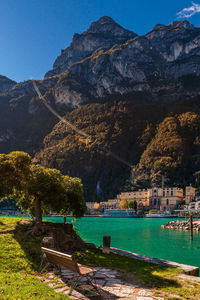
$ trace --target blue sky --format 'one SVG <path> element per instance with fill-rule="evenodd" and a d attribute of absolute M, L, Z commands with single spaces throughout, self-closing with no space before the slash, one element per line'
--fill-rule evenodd
<path fill-rule="evenodd" d="M 146 33 L 151 30 L 156 23 L 169 24 L 178 17 L 183 20 L 187 16 L 189 21 L 196 26 L 200 26 L 200 0 L 193 1 L 183 0 L 78 0 L 0 0 L 0 74 L 7 76 L 13 80 L 20 81 L 26 80 L 32 77 L 36 79 L 42 79 L 46 71 L 52 68 L 53 63 L 59 54 L 61 49 L 65 49 L 70 43 L 74 33 L 80 33 L 84 31 L 89 27 L 90 23 L 105 15 L 112 17 L 118 23 L 124 27 L 141 35 Z M 177 13 L 185 9 L 181 14 L 177 15 Z"/>

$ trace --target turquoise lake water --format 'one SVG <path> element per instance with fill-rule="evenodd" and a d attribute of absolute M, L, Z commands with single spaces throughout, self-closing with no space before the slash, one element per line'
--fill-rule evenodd
<path fill-rule="evenodd" d="M 81 237 L 87 241 L 98 245 L 102 245 L 102 237 L 105 235 L 111 235 L 111 246 L 117 248 L 152 257 L 164 259 L 200 267 L 200 233 L 194 233 L 194 237 L 193 241 L 190 241 L 190 236 L 189 232 L 176 230 L 162 229 L 161 225 L 166 223 L 172 219 L 157 219 L 135 218 L 131 219 L 91 217 L 84 217 L 77 220 L 73 223 Z M 63 223 L 63 217 L 45 217 L 46 220 L 51 220 L 58 223 Z M 71 222 L 73 218 L 68 217 L 66 222 Z"/>

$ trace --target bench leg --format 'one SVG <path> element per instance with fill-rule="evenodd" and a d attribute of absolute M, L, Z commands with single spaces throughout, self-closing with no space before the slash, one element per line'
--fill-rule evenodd
<path fill-rule="evenodd" d="M 50 264 L 47 262 L 45 266 L 44 266 L 40 272 L 41 273 L 45 272 L 44 271 Z"/>

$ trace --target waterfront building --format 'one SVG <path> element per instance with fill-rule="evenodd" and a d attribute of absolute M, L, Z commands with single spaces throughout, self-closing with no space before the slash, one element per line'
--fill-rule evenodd
<path fill-rule="evenodd" d="M 105 209 L 110 209 L 119 208 L 119 205 L 121 200 L 117 198 L 118 199 L 109 199 L 109 200 L 104 202 L 100 202 L 100 208 Z"/>
<path fill-rule="evenodd" d="M 184 197 L 183 190 L 182 188 L 174 187 L 169 187 L 165 188 L 161 188 L 162 197 L 161 198 L 160 209 L 164 211 L 173 211 L 174 209 L 178 209 L 183 202 Z"/>
<path fill-rule="evenodd" d="M 187 186 L 185 192 L 185 203 L 188 204 L 193 201 L 195 200 L 195 194 L 196 190 L 195 188 L 191 186 Z"/>
<path fill-rule="evenodd" d="M 87 205 L 88 212 L 93 212 L 94 210 L 94 204 L 96 203 L 92 202 L 86 202 L 86 207 Z"/>
<path fill-rule="evenodd" d="M 117 197 L 120 201 L 124 199 L 127 199 L 129 201 L 136 201 L 137 203 L 138 208 L 148 208 L 149 206 L 149 198 L 150 200 L 149 193 L 149 189 L 139 189 L 138 191 L 128 192 L 123 192 L 119 195 Z"/>
<path fill-rule="evenodd" d="M 137 191 L 131 192 L 124 192 L 119 195 L 117 195 L 117 199 L 121 200 L 126 199 L 129 201 L 136 201 L 138 206 L 138 208 L 149 209 L 154 209 L 167 211 L 167 210 L 171 211 L 175 209 L 179 208 L 180 205 L 184 197 L 182 188 L 174 187 L 169 187 L 163 188 L 153 187 L 155 188 L 147 189 L 141 189 Z"/>

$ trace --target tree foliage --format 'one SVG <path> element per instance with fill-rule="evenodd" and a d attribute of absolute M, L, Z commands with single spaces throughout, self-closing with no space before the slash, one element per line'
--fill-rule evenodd
<path fill-rule="evenodd" d="M 35 165 L 31 163 L 31 159 L 29 155 L 23 152 L 11 152 L 9 155 L 1 154 L 0 159 L 0 187 L 1 197 L 14 197 L 21 208 L 28 211 L 35 216 L 38 223 L 41 223 L 42 219 L 42 214 L 52 211 L 58 213 L 72 214 L 76 217 L 82 217 L 86 209 L 83 197 L 83 187 L 79 178 L 72 178 L 68 176 L 63 176 L 59 170 L 46 168 L 40 165 Z"/>
<path fill-rule="evenodd" d="M 128 201 L 127 199 L 123 199 L 120 201 L 120 205 L 119 203 L 120 208 L 125 209 L 129 207 L 128 204 L 129 206 Z"/>
<path fill-rule="evenodd" d="M 133 209 L 136 211 L 137 211 L 137 201 L 135 200 L 133 201 L 129 201 L 128 206 L 128 208 Z"/>

